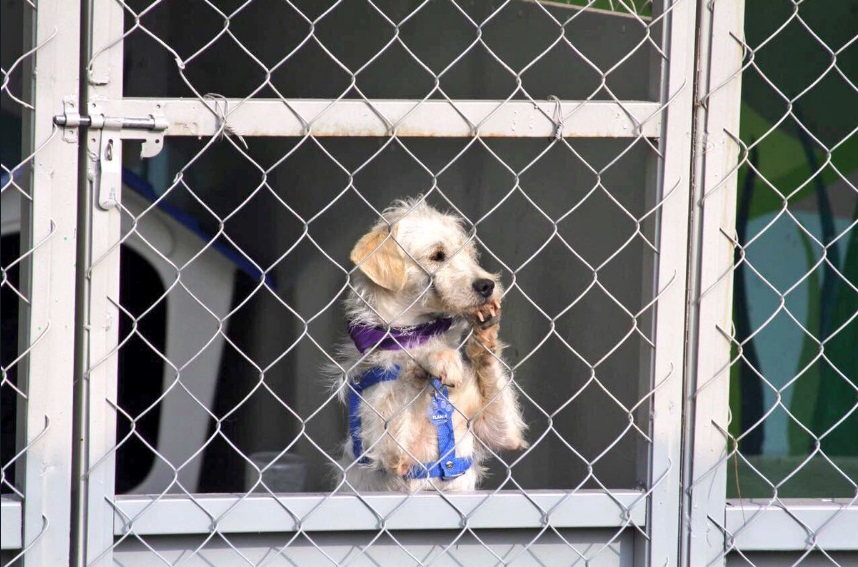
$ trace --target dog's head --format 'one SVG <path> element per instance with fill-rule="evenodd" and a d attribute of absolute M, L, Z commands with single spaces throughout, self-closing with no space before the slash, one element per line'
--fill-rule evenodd
<path fill-rule="evenodd" d="M 438 211 L 420 200 L 397 202 L 384 212 L 384 219 L 358 241 L 351 253 L 351 260 L 357 265 L 361 285 L 369 287 L 376 301 L 374 307 L 383 318 L 396 318 L 396 324 L 411 323 L 416 318 L 432 314 L 467 315 L 477 307 L 500 296 L 501 291 L 497 276 L 486 271 L 478 264 L 478 255 L 472 236 L 467 233 L 460 218 Z"/>

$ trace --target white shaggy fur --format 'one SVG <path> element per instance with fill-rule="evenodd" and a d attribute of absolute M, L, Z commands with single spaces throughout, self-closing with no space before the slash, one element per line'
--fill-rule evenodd
<path fill-rule="evenodd" d="M 444 317 L 454 317 L 454 325 L 445 333 L 407 351 L 377 350 L 361 355 L 349 341 L 340 351 L 338 386 L 344 402 L 350 389 L 341 382 L 359 377 L 369 368 L 400 366 L 401 372 L 396 381 L 379 383 L 365 390 L 360 408 L 362 445 L 371 464 L 356 463 L 350 436 L 345 443 L 341 464 L 347 486 L 359 491 L 379 490 L 411 492 L 433 486 L 446 491 L 474 490 L 484 473 L 483 463 L 492 451 L 521 449 L 526 446 L 522 436 L 525 428 L 515 390 L 500 358 L 503 346 L 497 339 L 501 292 L 497 276 L 487 272 L 478 265 L 477 250 L 458 217 L 441 213 L 420 199 L 396 202 L 384 212 L 384 219 L 357 243 L 351 257 L 358 267 L 352 274 L 353 291 L 345 302 L 349 320 L 373 326 L 409 327 Z M 406 479 L 403 475 L 417 463 L 432 463 L 438 459 L 437 431 L 427 417 L 432 375 L 449 386 L 449 398 L 455 409 L 453 419 L 457 457 L 472 456 L 473 464 L 466 473 L 456 479 Z M 473 282 L 483 279 L 496 284 L 489 298 L 476 292 Z"/>

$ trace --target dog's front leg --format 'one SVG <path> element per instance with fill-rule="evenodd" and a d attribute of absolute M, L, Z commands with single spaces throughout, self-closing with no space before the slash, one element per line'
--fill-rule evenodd
<path fill-rule="evenodd" d="M 412 456 L 412 448 L 414 444 L 413 435 L 416 429 L 411 423 L 408 411 L 388 421 L 386 435 L 383 441 L 381 460 L 383 467 L 389 472 L 398 476 L 404 476 L 415 462 Z"/>
<path fill-rule="evenodd" d="M 422 348 L 413 352 L 412 355 L 416 363 L 431 376 L 439 379 L 443 385 L 455 388 L 461 386 L 464 376 L 464 365 L 459 351 L 448 347 L 437 349 L 430 349 Z"/>
<path fill-rule="evenodd" d="M 507 450 L 518 450 L 529 446 L 522 436 L 526 426 L 522 417 L 517 395 L 500 357 L 504 345 L 498 339 L 499 323 L 499 304 L 495 301 L 491 311 L 491 323 L 486 313 L 474 323 L 473 332 L 466 345 L 466 352 L 476 377 L 480 398 L 480 404 L 471 423 L 476 436 L 492 449 Z"/>
<path fill-rule="evenodd" d="M 410 455 L 414 442 L 414 435 L 416 430 L 411 413 L 406 407 L 414 400 L 406 399 L 400 388 L 391 388 L 384 392 L 377 392 L 367 397 L 362 409 L 362 420 L 361 435 L 369 458 L 377 463 L 391 475 L 404 476 L 415 461 Z"/>

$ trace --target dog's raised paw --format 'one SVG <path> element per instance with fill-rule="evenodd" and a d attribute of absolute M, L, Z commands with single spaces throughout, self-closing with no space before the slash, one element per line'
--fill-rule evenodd
<path fill-rule="evenodd" d="M 458 351 L 451 349 L 444 349 L 432 353 L 427 357 L 427 361 L 429 368 L 426 369 L 430 375 L 438 378 L 444 385 L 455 388 L 461 385 L 464 373 L 464 369 L 461 357 Z"/>
<path fill-rule="evenodd" d="M 497 346 L 498 334 L 499 329 L 497 325 L 491 326 L 474 330 L 474 335 L 480 343 L 481 343 L 490 350 L 494 350 Z"/>

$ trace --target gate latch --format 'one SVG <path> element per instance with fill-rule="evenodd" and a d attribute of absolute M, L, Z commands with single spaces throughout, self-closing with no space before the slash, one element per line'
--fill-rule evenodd
<path fill-rule="evenodd" d="M 63 104 L 64 113 L 53 117 L 53 123 L 63 129 L 63 139 L 72 143 L 77 141 L 80 128 L 87 128 L 89 155 L 88 176 L 93 185 L 97 199 L 96 204 L 103 210 L 108 210 L 116 206 L 119 202 L 122 179 L 122 171 L 120 145 L 123 139 L 142 140 L 141 158 L 150 158 L 156 156 L 163 146 L 163 136 L 169 125 L 166 117 L 159 113 L 162 106 L 159 102 L 155 104 L 154 112 L 145 117 L 112 117 L 100 112 L 100 104 L 90 104 L 91 115 L 81 115 L 74 100 L 68 97 Z"/>
<path fill-rule="evenodd" d="M 93 130 L 109 130 L 118 132 L 119 139 L 131 139 L 143 141 L 141 157 L 148 158 L 156 156 L 163 146 L 163 140 L 164 132 L 169 128 L 169 123 L 164 115 L 159 113 L 152 113 L 144 117 L 113 117 L 95 112 L 89 115 L 83 115 L 79 113 L 75 101 L 71 99 L 64 99 L 63 104 L 64 113 L 53 117 L 54 124 L 64 129 L 63 138 L 69 142 L 75 142 L 77 138 L 76 132 L 83 127 Z M 160 111 L 162 104 L 156 104 L 155 109 Z M 93 110 L 98 110 L 98 106 L 93 104 Z"/>

